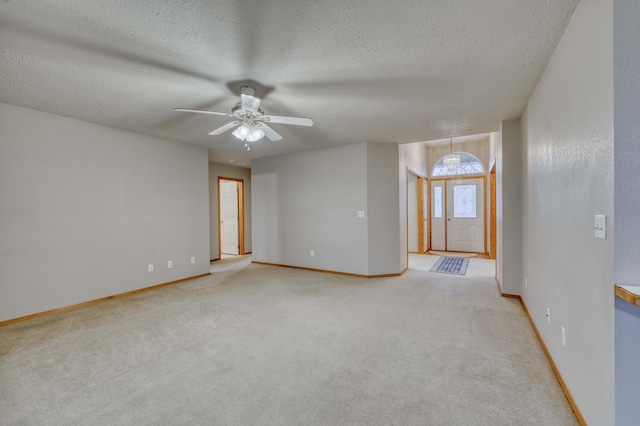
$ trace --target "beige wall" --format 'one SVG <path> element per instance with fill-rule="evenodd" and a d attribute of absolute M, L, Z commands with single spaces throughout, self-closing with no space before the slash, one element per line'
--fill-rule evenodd
<path fill-rule="evenodd" d="M 218 178 L 223 177 L 239 179 L 243 179 L 244 199 L 243 197 L 244 209 L 244 249 L 245 253 L 252 253 L 252 236 L 251 217 L 252 213 L 251 202 L 251 169 L 212 162 L 209 165 L 209 200 L 210 222 L 209 226 L 210 242 L 210 251 L 211 259 L 219 259 L 218 222 Z"/>
<path fill-rule="evenodd" d="M 0 104 L 0 321 L 37 313 L 209 272 L 207 149 L 5 104 Z M 154 263 L 154 272 L 148 272 L 149 263 Z M 173 261 L 173 268 L 166 267 L 169 260 Z"/>
<path fill-rule="evenodd" d="M 399 145 L 400 159 L 404 167 L 409 167 L 410 169 L 418 174 L 426 177 L 428 172 L 427 163 L 427 146 L 423 143 L 419 142 L 417 143 L 405 144 Z"/>

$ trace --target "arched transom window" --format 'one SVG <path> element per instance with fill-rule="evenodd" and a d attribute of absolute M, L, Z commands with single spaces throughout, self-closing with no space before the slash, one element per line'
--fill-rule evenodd
<path fill-rule="evenodd" d="M 484 174 L 484 168 L 479 159 L 471 154 L 463 152 L 454 153 L 460 155 L 460 165 L 454 170 L 450 170 L 445 166 L 443 161 L 445 157 L 440 158 L 433 168 L 432 177 L 441 176 L 480 174 Z"/>

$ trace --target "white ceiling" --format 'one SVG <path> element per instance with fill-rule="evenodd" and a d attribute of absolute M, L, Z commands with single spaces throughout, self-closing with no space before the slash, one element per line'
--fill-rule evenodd
<path fill-rule="evenodd" d="M 135 0 L 3 0 L 0 4 L 0 101 L 30 108 L 207 147 L 213 160 L 238 164 L 260 157 L 315 148 L 366 141 L 406 143 L 496 131 L 501 120 L 520 116 L 578 0 L 337 0 L 317 1 L 295 0 Z M 230 133 L 212 137 L 206 133 L 228 121 L 225 117 L 173 112 L 174 107 L 228 111 L 238 101 L 239 87 L 247 80 L 253 80 L 266 114 L 312 117 L 315 123 L 311 128 L 272 124 L 285 139 L 277 142 L 262 140 L 249 152 Z"/>

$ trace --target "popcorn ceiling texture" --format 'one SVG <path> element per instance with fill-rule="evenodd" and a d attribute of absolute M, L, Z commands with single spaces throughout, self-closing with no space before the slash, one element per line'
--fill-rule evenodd
<path fill-rule="evenodd" d="M 385 0 L 327 1 L 320 2 L 291 0 L 274 1 L 101 1 L 6 0 L 0 3 L 0 101 L 7 103 L 208 147 L 217 159 L 232 155 L 239 160 L 321 147 L 365 141 L 404 143 L 495 131 L 501 120 L 520 116 L 578 0 L 546 1 L 534 0 L 438 1 L 406 0 L 400 3 Z M 226 84 L 250 78 L 271 89 L 262 104 L 267 113 L 313 117 L 315 124 L 311 129 L 273 125 L 285 140 L 260 144 L 248 154 L 229 134 L 212 138 L 206 133 L 225 122 L 225 118 L 176 113 L 171 108 L 182 107 L 228 111 L 238 98 Z"/>

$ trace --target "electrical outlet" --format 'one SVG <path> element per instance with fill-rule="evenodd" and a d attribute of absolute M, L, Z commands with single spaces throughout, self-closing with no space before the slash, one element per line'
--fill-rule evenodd
<path fill-rule="evenodd" d="M 191 257 L 191 264 L 195 264 L 196 260 L 196 259 L 195 257 Z"/>
<path fill-rule="evenodd" d="M 566 331 L 564 327 L 562 326 L 561 328 L 561 332 L 562 346 L 565 347 L 566 345 Z"/>
<path fill-rule="evenodd" d="M 170 259 L 167 263 L 167 268 L 171 269 L 173 266 L 173 264 L 171 260 Z"/>
<path fill-rule="evenodd" d="M 312 249 L 309 253 L 310 257 L 314 257 L 315 255 L 314 251 Z"/>
<path fill-rule="evenodd" d="M 153 264 L 149 264 L 148 266 L 148 270 L 149 272 L 153 272 L 154 270 L 154 266 Z"/>
<path fill-rule="evenodd" d="M 550 308 L 546 308 L 546 313 L 547 323 L 550 324 Z"/>
<path fill-rule="evenodd" d="M 358 213 L 358 217 L 360 218 L 364 218 L 365 216 L 365 211 L 361 210 L 359 210 Z"/>

